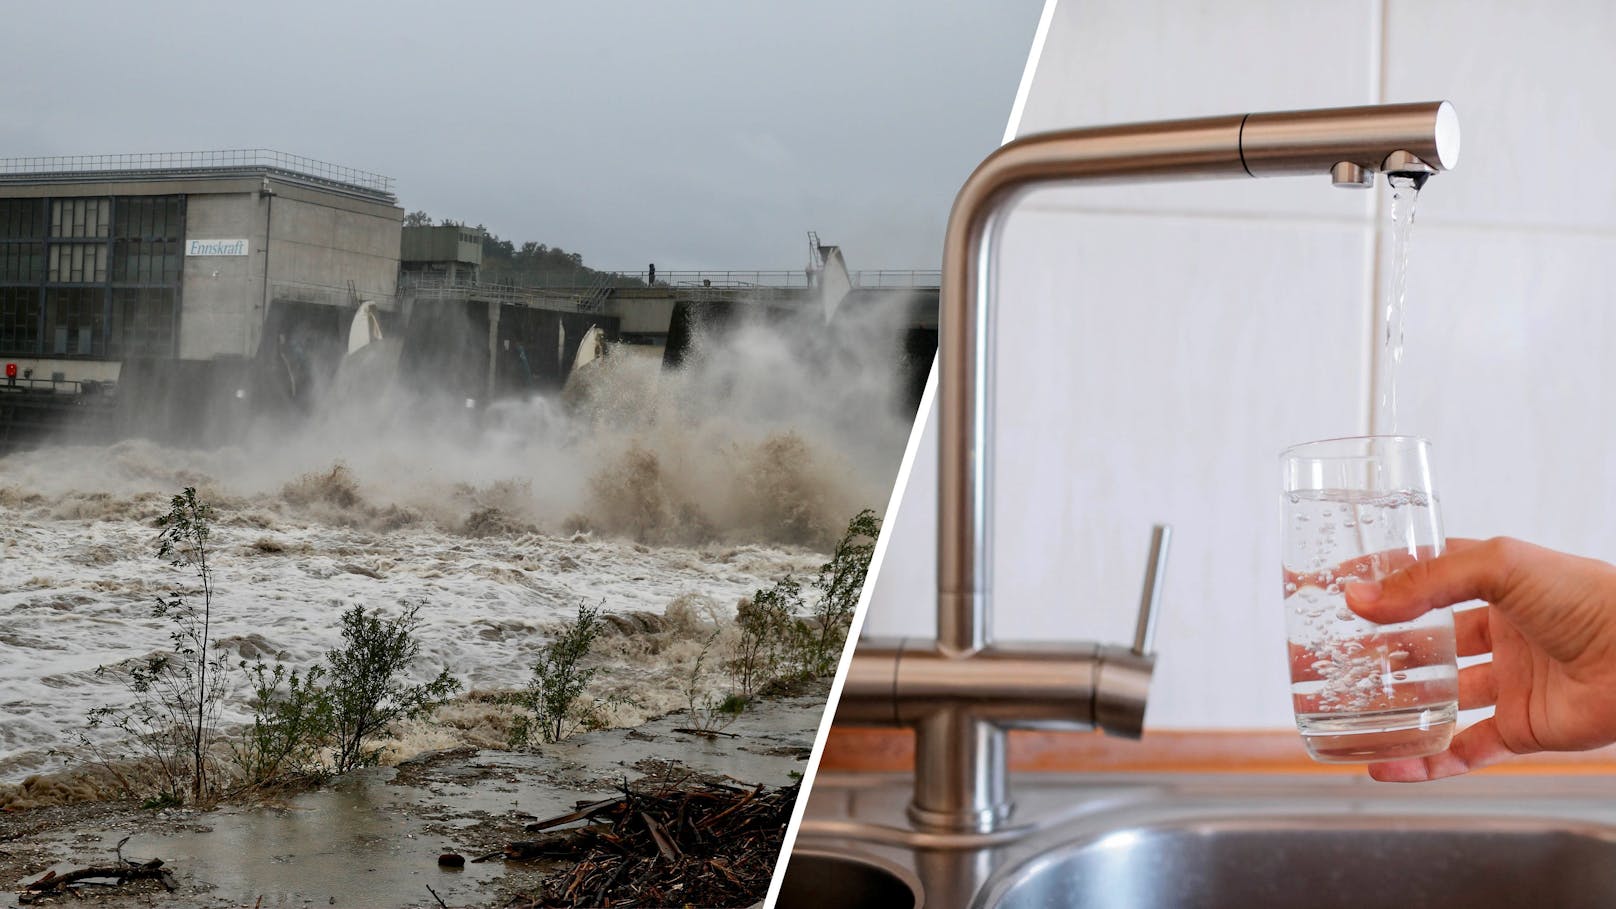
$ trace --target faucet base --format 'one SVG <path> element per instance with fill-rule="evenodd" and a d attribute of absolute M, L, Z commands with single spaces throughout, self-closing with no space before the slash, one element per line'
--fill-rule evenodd
<path fill-rule="evenodd" d="M 906 814 L 912 825 L 918 830 L 943 833 L 990 833 L 1003 828 L 1013 812 L 1014 803 L 1006 802 L 990 808 L 971 813 L 930 811 L 912 802 L 907 808 Z"/>

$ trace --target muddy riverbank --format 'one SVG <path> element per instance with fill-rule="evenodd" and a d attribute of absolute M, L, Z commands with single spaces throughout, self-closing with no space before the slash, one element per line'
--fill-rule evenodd
<path fill-rule="evenodd" d="M 82 899 L 62 898 L 55 905 L 82 903 L 111 908 L 161 906 L 195 909 L 244 906 L 435 907 L 428 885 L 451 906 L 502 906 L 514 895 L 534 891 L 545 876 L 568 866 L 554 861 L 469 863 L 461 870 L 440 870 L 436 857 L 447 851 L 475 858 L 530 836 L 523 825 L 570 810 L 576 802 L 617 793 L 626 782 L 689 778 L 781 787 L 804 769 L 825 699 L 823 689 L 792 697 L 760 701 L 716 737 L 674 731 L 690 721 L 680 712 L 632 728 L 587 733 L 532 754 L 464 748 L 421 755 L 393 767 L 358 772 L 322 788 L 259 804 L 228 804 L 210 811 L 145 809 L 123 800 L 0 813 L 0 906 L 17 906 L 17 890 L 46 872 L 107 863 L 125 836 L 124 855 L 137 859 L 162 858 L 174 872 L 179 888 L 171 895 L 153 881 L 95 890 Z"/>

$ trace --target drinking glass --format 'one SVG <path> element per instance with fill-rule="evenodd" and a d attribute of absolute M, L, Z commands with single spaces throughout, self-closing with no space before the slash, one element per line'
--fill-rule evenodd
<path fill-rule="evenodd" d="M 1445 750 L 1453 735 L 1457 712 L 1457 676 L 1453 616 L 1450 608 L 1435 609 L 1410 622 L 1379 625 L 1358 616 L 1347 607 L 1341 586 L 1349 582 L 1378 580 L 1418 560 L 1440 555 L 1444 540 L 1429 463 L 1429 442 L 1407 436 L 1371 436 L 1326 440 L 1294 446 L 1283 452 L 1283 584 L 1293 703 L 1298 728 L 1313 759 L 1328 763 L 1368 762 L 1429 755 Z"/>

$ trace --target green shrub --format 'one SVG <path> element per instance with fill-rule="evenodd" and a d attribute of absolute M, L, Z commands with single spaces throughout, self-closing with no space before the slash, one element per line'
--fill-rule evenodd
<path fill-rule="evenodd" d="M 737 611 L 738 634 L 724 663 L 735 691 L 746 699 L 775 682 L 822 678 L 835 674 L 866 579 L 881 521 L 867 508 L 854 517 L 835 546 L 830 560 L 821 566 L 810 588 L 817 596 L 809 607 L 799 582 L 789 575 L 741 602 Z"/>
<path fill-rule="evenodd" d="M 728 670 L 733 688 L 744 697 L 750 697 L 771 682 L 792 671 L 788 665 L 797 613 L 804 607 L 800 586 L 789 574 L 769 588 L 760 590 L 739 604 L 736 619 L 739 635 L 735 638 L 724 666 Z"/>
<path fill-rule="evenodd" d="M 582 666 L 603 627 L 600 608 L 579 604 L 576 616 L 556 637 L 545 645 L 526 688 L 515 697 L 520 711 L 513 720 L 509 741 L 516 748 L 530 748 L 536 737 L 547 743 L 559 742 L 581 728 L 593 728 L 601 723 L 601 710 L 609 701 L 584 702 L 585 690 L 600 668 Z"/>
<path fill-rule="evenodd" d="M 817 678 L 833 675 L 839 663 L 858 602 L 866 581 L 876 539 L 880 529 L 880 521 L 872 510 L 864 509 L 851 520 L 843 536 L 835 546 L 831 559 L 821 567 L 813 585 L 820 594 L 813 608 L 813 622 L 798 625 L 797 646 L 799 663 L 806 675 Z"/>
<path fill-rule="evenodd" d="M 420 643 L 416 636 L 418 606 L 409 606 L 397 617 L 384 621 L 376 611 L 367 613 L 362 605 L 355 605 L 341 615 L 343 647 L 328 652 L 326 672 L 330 680 L 323 693 L 328 702 L 333 740 L 333 768 L 338 774 L 377 762 L 380 750 L 368 747 L 370 742 L 396 720 L 420 717 L 443 703 L 461 685 L 445 670 L 423 685 L 405 685 L 400 679 L 419 654 Z"/>
<path fill-rule="evenodd" d="M 241 665 L 247 674 L 252 691 L 253 719 L 240 737 L 231 742 L 232 754 L 245 782 L 251 785 L 270 783 L 288 776 L 319 776 L 325 769 L 320 758 L 321 749 L 331 740 L 333 729 L 332 703 L 321 683 L 325 676 L 325 667 L 315 666 L 302 674 L 279 663 L 272 669 L 260 662 L 248 665 L 244 660 Z"/>
<path fill-rule="evenodd" d="M 124 732 L 124 741 L 113 747 L 129 751 L 122 756 L 144 758 L 159 771 L 163 798 L 179 802 L 187 793 L 194 802 L 215 796 L 218 786 L 211 772 L 213 743 L 219 738 L 219 717 L 228 684 L 229 664 L 225 658 L 214 653 L 210 627 L 214 587 L 213 571 L 209 562 L 212 508 L 199 498 L 193 486 L 170 498 L 170 511 L 158 519 L 157 555 L 171 566 L 192 573 L 199 587 L 189 595 L 180 591 L 158 598 L 150 614 L 170 624 L 171 651 L 133 662 L 125 668 L 123 683 L 133 697 L 132 704 L 99 706 L 88 713 L 91 728 L 106 727 Z M 105 752 L 84 738 L 98 755 Z M 99 667 L 98 674 L 108 673 L 108 667 Z"/>
<path fill-rule="evenodd" d="M 717 638 L 716 633 L 707 639 L 686 675 L 685 690 L 687 709 L 688 728 L 701 733 L 712 733 L 721 731 L 736 720 L 746 707 L 749 698 L 731 693 L 721 698 L 707 692 L 706 678 L 708 674 L 706 663 L 710 651 Z"/>

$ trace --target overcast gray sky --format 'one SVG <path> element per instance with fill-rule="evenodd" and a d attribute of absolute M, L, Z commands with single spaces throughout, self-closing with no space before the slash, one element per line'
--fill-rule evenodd
<path fill-rule="evenodd" d="M 505 239 L 540 241 L 582 253 L 588 265 L 617 268 L 795 268 L 806 262 L 806 230 L 843 246 L 850 268 L 937 267 L 946 210 L 969 169 L 1000 140 L 1038 18 L 1041 0 L 823 0 L 795 3 L 742 0 L 370 3 L 293 1 L 213 3 L 28 3 L 8 8 L 0 57 L 0 157 L 266 147 L 393 176 L 402 207 L 486 225 Z"/>

